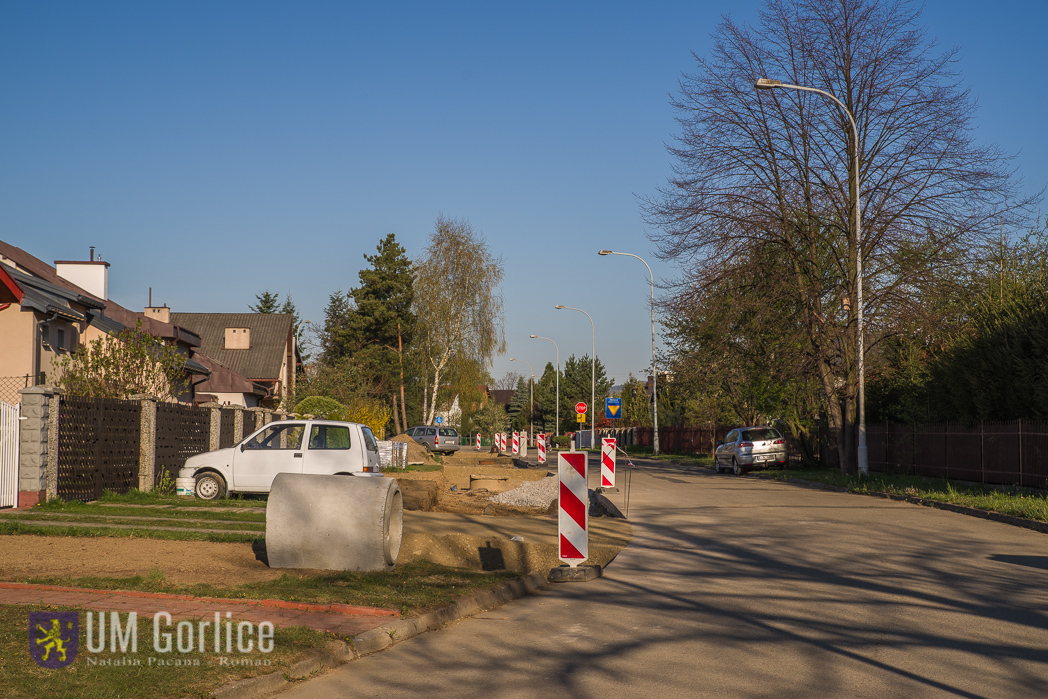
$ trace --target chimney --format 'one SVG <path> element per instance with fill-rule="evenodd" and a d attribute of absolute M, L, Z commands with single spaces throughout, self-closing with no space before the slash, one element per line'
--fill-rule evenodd
<path fill-rule="evenodd" d="M 90 250 L 90 261 L 55 261 L 55 271 L 58 276 L 80 287 L 94 296 L 104 301 L 108 299 L 108 273 L 109 263 L 101 260 L 100 256 L 96 258 L 95 250 L 93 245 Z"/>
<path fill-rule="evenodd" d="M 166 323 L 170 323 L 170 309 L 165 303 L 162 307 L 149 306 L 145 307 L 144 314 L 146 317 Z"/>

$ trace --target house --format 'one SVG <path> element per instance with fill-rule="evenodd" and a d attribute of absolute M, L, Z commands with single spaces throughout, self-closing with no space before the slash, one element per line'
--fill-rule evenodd
<path fill-rule="evenodd" d="M 302 364 L 295 340 L 293 318 L 290 314 L 236 313 L 176 313 L 165 307 L 146 308 L 146 314 L 189 329 L 201 338 L 200 352 L 218 365 L 232 371 L 268 391 L 267 395 L 250 397 L 246 392 L 233 391 L 231 386 L 221 383 L 221 375 L 199 385 L 199 390 L 212 394 L 221 402 L 247 404 L 253 400 L 264 407 L 277 408 L 293 394 L 297 370 Z"/>
<path fill-rule="evenodd" d="M 184 402 L 193 402 L 197 377 L 207 377 L 212 370 L 192 357 L 202 340 L 196 334 L 170 323 L 165 323 L 131 311 L 108 299 L 108 263 L 96 258 L 92 249 L 89 261 L 57 261 L 53 267 L 16 246 L 0 241 L 0 352 L 0 399 L 11 404 L 19 401 L 18 389 L 53 381 L 62 357 L 99 337 L 111 336 L 141 323 L 142 329 L 174 346 L 187 358 L 184 369 L 190 380 L 188 389 L 178 399 Z"/>

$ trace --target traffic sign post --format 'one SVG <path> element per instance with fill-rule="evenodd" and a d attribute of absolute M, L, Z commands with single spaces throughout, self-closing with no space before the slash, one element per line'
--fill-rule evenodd
<path fill-rule="evenodd" d="M 617 442 L 617 438 L 602 438 L 601 475 L 601 488 L 615 488 L 615 475 Z"/>
<path fill-rule="evenodd" d="M 588 558 L 588 515 L 587 462 L 588 454 L 584 452 L 559 453 L 558 461 L 559 481 L 559 514 L 558 521 L 559 539 L 558 558 L 573 569 Z"/>

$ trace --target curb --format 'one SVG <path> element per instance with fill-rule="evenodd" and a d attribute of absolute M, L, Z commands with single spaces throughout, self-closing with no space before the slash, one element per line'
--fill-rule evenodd
<path fill-rule="evenodd" d="M 296 663 L 285 671 L 280 671 L 238 681 L 213 690 L 210 695 L 216 699 L 252 699 L 277 692 L 324 669 L 332 669 L 364 656 L 375 653 L 422 633 L 441 628 L 455 621 L 501 605 L 546 587 L 546 578 L 542 573 L 534 571 L 519 579 L 508 581 L 488 590 L 483 590 L 443 608 L 416 618 L 396 620 L 352 637 L 349 643 L 336 642 L 329 644 L 325 650 L 315 652 L 312 656 Z"/>

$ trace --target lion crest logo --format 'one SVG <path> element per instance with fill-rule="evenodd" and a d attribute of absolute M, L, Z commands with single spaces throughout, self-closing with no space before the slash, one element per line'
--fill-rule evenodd
<path fill-rule="evenodd" d="M 45 668 L 58 669 L 68 666 L 75 660 L 79 645 L 79 614 L 75 612 L 29 612 L 29 645 L 30 655 L 37 664 Z"/>

